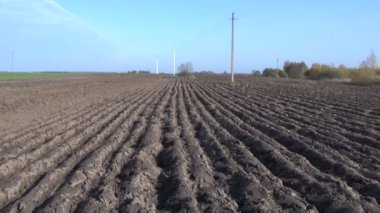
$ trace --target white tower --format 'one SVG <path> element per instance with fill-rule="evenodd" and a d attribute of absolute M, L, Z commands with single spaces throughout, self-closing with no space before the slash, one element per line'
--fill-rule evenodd
<path fill-rule="evenodd" d="M 176 50 L 174 47 L 173 56 L 173 75 L 175 78 L 176 72 Z"/>
<path fill-rule="evenodd" d="M 14 51 L 12 48 L 11 55 L 11 65 L 10 63 L 11 72 L 15 71 L 14 70 Z"/>
<path fill-rule="evenodd" d="M 232 14 L 232 33 L 231 48 L 231 81 L 234 82 L 234 26 L 235 16 L 233 12 Z"/>
<path fill-rule="evenodd" d="M 159 57 L 156 57 L 156 73 L 158 76 L 159 72 Z"/>

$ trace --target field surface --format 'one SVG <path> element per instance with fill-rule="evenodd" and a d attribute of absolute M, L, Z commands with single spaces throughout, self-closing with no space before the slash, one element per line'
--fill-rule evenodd
<path fill-rule="evenodd" d="M 55 72 L 1 72 L 0 70 L 0 80 L 12 80 L 23 79 L 40 78 L 44 78 L 61 77 L 65 76 L 76 75 L 76 73 Z"/>
<path fill-rule="evenodd" d="M 0 212 L 234 212 L 380 212 L 380 86 L 362 87 L 334 83 L 245 77 L 237 77 L 237 83 L 230 84 L 227 77 L 219 76 L 198 77 L 192 80 L 144 75 L 89 75 L 60 78 L 8 81 L 0 81 Z"/>

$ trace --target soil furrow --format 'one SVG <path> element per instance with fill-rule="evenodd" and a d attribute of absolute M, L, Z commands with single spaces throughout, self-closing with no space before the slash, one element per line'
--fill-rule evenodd
<path fill-rule="evenodd" d="M 369 124 L 367 119 L 356 119 L 353 123 L 353 119 L 349 117 L 343 119 L 340 114 L 337 114 L 331 111 L 330 108 L 322 108 L 324 111 L 320 111 L 321 108 L 313 110 L 309 110 L 310 107 L 304 107 L 297 105 L 289 104 L 289 100 L 285 100 L 282 104 L 287 105 L 287 110 L 300 115 L 311 120 L 319 120 L 331 126 L 331 128 L 335 129 L 342 135 L 352 140 L 362 144 L 363 143 L 378 149 L 380 148 L 380 143 L 376 142 L 380 139 L 380 135 L 376 128 L 379 124 L 374 123 L 373 127 Z"/>
<path fill-rule="evenodd" d="M 302 198 L 294 191 L 288 188 L 284 187 L 280 179 L 276 177 L 256 158 L 252 154 L 246 146 L 240 141 L 231 135 L 230 135 L 228 131 L 219 125 L 219 124 L 204 107 L 202 104 L 197 101 L 202 115 L 209 124 L 211 126 L 213 126 L 215 135 L 219 140 L 227 149 L 234 160 L 251 176 L 257 178 L 257 182 L 265 188 L 276 203 L 281 206 L 281 211 L 291 211 L 295 210 L 300 211 L 310 211 L 314 208 Z"/>
<path fill-rule="evenodd" d="M 116 104 L 108 110 L 104 110 L 100 113 L 96 115 L 86 122 L 81 123 L 77 126 L 75 128 L 69 129 L 64 133 L 53 138 L 45 142 L 45 137 L 35 141 L 37 144 L 42 142 L 41 146 L 17 157 L 9 159 L 8 161 L 4 162 L 0 166 L 0 178 L 5 180 L 5 178 L 19 169 L 23 168 L 27 165 L 31 164 L 50 152 L 58 146 L 59 147 L 64 146 L 64 142 L 71 140 L 75 137 L 82 132 L 85 132 L 95 124 L 104 118 L 110 113 L 119 112 L 123 111 L 125 107 L 125 103 L 121 102 L 121 103 Z M 31 141 L 30 144 L 34 144 Z"/>
<path fill-rule="evenodd" d="M 270 113 L 271 116 L 279 115 L 283 115 L 292 119 L 299 122 L 306 123 L 311 126 L 316 126 L 317 130 L 321 129 L 332 130 L 344 138 L 343 134 L 351 134 L 348 132 L 344 133 L 342 127 L 344 127 L 346 122 L 342 123 L 342 122 L 337 123 L 332 121 L 328 114 L 321 111 L 322 107 L 317 110 L 321 112 L 313 117 L 310 113 L 304 113 L 303 109 L 296 108 L 295 109 L 293 105 L 283 101 L 278 101 L 278 99 L 269 98 L 267 95 L 262 95 L 255 93 L 255 95 L 248 95 L 249 99 L 243 99 L 246 103 L 250 105 L 262 108 L 270 110 L 268 111 L 279 112 L 274 114 Z M 216 87 L 219 88 L 234 97 L 228 97 L 231 98 L 235 97 L 238 98 L 247 97 L 247 93 L 239 92 L 240 90 L 235 88 L 234 92 L 231 91 L 231 88 L 227 88 L 220 85 Z M 374 135 L 373 133 L 367 131 L 361 133 L 365 135 L 370 134 Z M 358 143 L 349 141 L 352 143 L 367 146 L 360 141 Z M 289 122 L 289 125 L 293 125 L 293 122 Z M 375 138 L 380 136 L 373 135 Z M 219 94 L 224 95 L 223 92 Z M 351 128 L 350 126 L 346 128 Z M 360 129 L 360 131 L 364 129 Z"/>
<path fill-rule="evenodd" d="M 346 119 L 342 120 L 342 115 L 340 111 L 336 112 L 332 109 L 330 105 L 321 105 L 316 102 L 310 103 L 305 106 L 304 99 L 287 92 L 283 95 L 282 87 L 280 92 L 275 93 L 269 90 L 257 91 L 257 88 L 252 88 L 247 90 L 246 88 L 230 87 L 230 90 L 237 92 L 239 92 L 244 95 L 249 94 L 255 94 L 250 97 L 253 98 L 257 98 L 262 101 L 269 103 L 280 103 L 284 106 L 289 110 L 293 110 L 294 107 L 296 113 L 304 113 L 305 116 L 315 116 L 315 118 L 322 119 L 327 123 L 331 123 L 333 128 L 336 127 L 344 127 L 351 131 L 360 133 L 363 136 L 371 135 L 376 138 L 380 137 L 378 134 L 374 134 L 370 131 L 365 130 L 372 125 L 369 124 L 373 122 L 373 126 L 380 125 L 377 118 L 373 118 L 376 119 L 371 122 L 366 118 L 361 119 L 352 119 L 351 115 L 346 116 Z M 366 122 L 356 122 L 364 119 Z M 376 102 L 374 100 L 372 104 Z M 329 100 L 330 103 L 332 100 Z"/>
<path fill-rule="evenodd" d="M 221 212 L 380 212 L 380 129 L 379 86 L 355 86 L 333 82 L 317 81 L 283 78 L 263 78 L 237 74 L 232 84 L 228 75 L 196 74 L 192 77 L 140 74 L 88 74 L 70 78 L 46 79 L 0 82 L 0 128 L 0 212 Z"/>
<path fill-rule="evenodd" d="M 379 150 L 373 148 L 362 143 L 358 143 L 354 141 L 352 141 L 336 132 L 332 127 L 332 126 L 320 121 L 316 122 L 310 122 L 304 119 L 308 117 L 304 115 L 300 116 L 295 113 L 291 113 L 275 113 L 268 117 L 271 121 L 290 130 L 295 133 L 311 139 L 316 142 L 327 145 L 335 150 L 339 151 L 339 154 L 343 154 L 356 162 L 363 165 L 366 169 L 363 170 L 363 175 L 375 177 L 371 171 L 379 171 L 379 162 L 377 157 L 380 153 Z M 255 111 L 255 113 L 259 114 L 263 117 L 264 110 L 261 110 L 262 112 Z M 362 169 L 361 166 L 356 166 L 356 168 Z M 280 115 L 277 117 L 280 119 L 275 119 L 276 115 Z M 294 120 L 293 118 L 297 117 L 300 119 Z M 286 114 L 286 116 L 282 116 L 281 114 Z M 294 128 L 296 124 L 298 127 Z"/>
<path fill-rule="evenodd" d="M 168 106 L 170 97 L 170 91 L 174 88 L 171 86 L 166 92 L 163 100 L 159 102 L 151 117 L 147 119 L 148 126 L 147 127 L 141 138 L 135 146 L 136 151 L 131 158 L 123 168 L 121 172 L 117 177 L 119 183 L 118 184 L 119 191 L 118 196 L 118 210 L 122 212 L 134 212 L 139 210 L 150 211 L 156 211 L 157 207 L 156 185 L 162 169 L 157 164 L 156 160 L 158 155 L 163 148 L 161 143 L 162 137 L 162 124 L 164 117 L 164 109 Z"/>
<path fill-rule="evenodd" d="M 237 138 L 245 143 L 259 160 L 274 174 L 282 179 L 284 184 L 298 191 L 307 201 L 316 206 L 318 210 L 326 210 L 330 208 L 335 208 L 331 204 L 338 202 L 342 205 L 354 209 L 361 203 L 363 208 L 372 208 L 373 203 L 368 203 L 367 201 L 360 199 L 359 194 L 343 183 L 330 176 L 322 174 L 301 157 L 292 153 L 286 153 L 286 150 L 269 139 L 266 144 L 262 141 L 263 137 L 260 139 L 255 139 L 255 135 L 260 134 L 256 131 L 254 135 L 252 135 L 239 127 L 246 125 L 239 119 L 231 114 L 227 116 L 234 118 L 233 121 L 225 117 L 226 113 L 221 114 L 218 109 L 214 109 L 209 112 L 218 120 L 218 122 L 226 129 Z M 198 94 L 201 92 L 197 91 L 197 97 L 211 110 L 212 106 L 208 105 L 204 97 Z M 298 168 L 300 165 L 304 172 L 300 172 Z M 309 191 L 313 187 L 313 194 Z M 302 180 L 304 181 L 294 181 L 294 179 Z M 288 155 L 288 159 L 284 157 Z M 279 151 L 282 151 L 281 155 Z"/>
<path fill-rule="evenodd" d="M 302 100 L 302 102 L 298 102 L 303 105 L 306 104 L 321 106 L 327 106 L 338 113 L 342 112 L 346 112 L 348 114 L 354 114 L 358 116 L 362 116 L 367 117 L 376 121 L 378 117 L 369 117 L 362 113 L 364 110 L 359 110 L 361 106 L 365 106 L 372 109 L 374 101 L 366 101 L 369 99 L 363 99 L 362 97 L 367 97 L 362 95 L 362 92 L 356 91 L 356 97 L 363 100 L 353 99 L 346 97 L 340 95 L 343 94 L 349 89 L 353 88 L 335 84 L 334 86 L 342 86 L 338 89 L 342 90 L 334 93 L 322 93 L 317 90 L 315 91 L 311 90 L 304 92 L 300 89 L 305 85 L 300 82 L 291 86 L 290 84 L 276 85 L 272 85 L 276 87 L 281 86 L 281 92 L 273 92 L 277 90 L 268 90 L 268 87 L 265 87 L 265 84 L 261 85 L 264 87 L 251 86 L 253 85 L 246 81 L 246 86 L 250 89 L 254 90 L 258 90 L 262 92 L 262 94 L 271 94 L 272 97 L 280 96 L 284 98 L 291 98 L 294 100 Z M 327 90 L 328 82 L 327 84 L 315 85 L 309 85 L 314 88 L 315 86 L 323 92 Z M 362 103 L 359 106 L 358 103 Z M 344 102 L 341 101 L 344 100 Z"/>
<path fill-rule="evenodd" d="M 214 167 L 218 174 L 218 182 L 221 182 L 228 192 L 236 201 L 239 206 L 239 211 L 250 212 L 265 211 L 272 208 L 275 212 L 277 208 L 276 205 L 268 191 L 260 184 L 256 177 L 245 172 L 233 159 L 229 150 L 225 148 L 217 138 L 217 132 L 220 129 L 211 128 L 209 118 L 205 117 L 205 114 L 201 112 L 200 103 L 192 96 L 192 92 L 186 83 L 185 88 L 185 96 L 190 102 L 190 108 L 194 109 L 192 115 L 197 127 L 197 131 L 196 135 L 207 153 L 213 161 Z"/>
<path fill-rule="evenodd" d="M 158 101 L 157 97 L 153 102 L 156 104 L 149 104 L 145 110 L 136 122 L 135 122 L 125 143 L 124 143 L 111 155 L 116 157 L 111 159 L 109 164 L 106 169 L 106 171 L 99 182 L 98 186 L 92 189 L 88 197 L 79 204 L 76 211 L 83 212 L 94 212 L 92 211 L 107 212 L 116 211 L 119 204 L 119 200 L 118 199 L 121 192 L 118 186 L 119 181 L 118 176 L 121 172 L 124 164 L 130 160 L 131 156 L 136 152 L 136 145 L 139 140 L 142 136 L 146 129 L 147 125 L 147 119 L 151 117 L 158 104 L 164 96 L 163 94 Z"/>
<path fill-rule="evenodd" d="M 46 120 L 41 121 L 37 121 L 37 123 L 33 125 L 29 125 L 22 128 L 17 129 L 11 128 L 2 132 L 0 138 L 0 144 L 6 143 L 6 142 L 18 139 L 28 134 L 34 134 L 33 132 L 42 128 L 43 128 L 47 127 L 51 125 L 55 125 L 57 121 L 59 121 L 66 116 L 72 113 L 72 109 L 67 108 L 69 109 L 60 110 L 56 115 L 48 117 Z M 92 111 L 94 106 L 86 109 L 84 109 L 73 113 L 77 114 L 81 114 Z M 104 102 L 103 105 L 109 104 L 108 102 Z M 74 116 L 69 116 L 72 117 Z"/>
<path fill-rule="evenodd" d="M 177 102 L 180 113 L 178 113 L 179 117 L 178 120 L 181 127 L 181 136 L 184 148 L 187 151 L 189 159 L 189 167 L 190 179 L 193 183 L 194 191 L 198 204 L 198 208 L 203 212 L 226 212 L 237 211 L 237 203 L 232 200 L 226 193 L 224 189 L 218 184 L 215 174 L 215 170 L 213 170 L 211 159 L 207 155 L 201 146 L 199 141 L 196 137 L 196 132 L 191 123 L 189 118 L 190 112 L 188 101 L 185 105 L 183 86 L 182 81 L 181 84 L 179 94 L 179 101 Z"/>
<path fill-rule="evenodd" d="M 327 103 L 334 102 L 334 99 L 328 96 L 318 99 L 318 101 L 325 101 L 325 99 L 332 99 L 324 104 L 320 104 L 316 100 L 311 103 L 307 103 L 307 97 L 313 95 L 317 96 L 321 94 L 314 94 L 309 90 L 304 94 L 300 88 L 287 88 L 283 84 L 278 88 L 273 88 L 269 89 L 263 85 L 257 85 L 253 86 L 250 82 L 245 84 L 231 87 L 235 91 L 242 91 L 247 94 L 253 94 L 252 98 L 253 97 L 260 97 L 260 99 L 265 99 L 269 102 L 275 102 L 279 101 L 299 107 L 303 110 L 307 111 L 309 114 L 313 114 L 321 109 L 328 109 L 328 113 L 333 117 L 340 120 L 342 116 L 348 119 L 343 121 L 343 124 L 347 124 L 347 120 L 356 124 L 350 127 L 352 128 L 361 127 L 364 125 L 367 127 L 371 125 L 378 125 L 377 118 L 368 118 L 367 116 L 361 117 L 364 119 L 357 119 L 353 120 L 351 115 L 348 116 L 338 110 L 339 111 L 335 111 L 332 106 Z M 359 123 L 354 123 L 358 120 L 362 120 L 365 119 L 367 124 Z M 372 101 L 371 105 L 367 107 L 371 108 L 375 106 L 372 104 L 377 102 Z M 341 101 L 340 104 L 345 103 Z M 359 103 L 357 100 L 355 104 Z M 275 87 L 279 85 L 273 85 Z M 296 91 L 298 89 L 301 91 Z M 227 86 L 226 84 L 223 85 Z"/>
<path fill-rule="evenodd" d="M 35 129 L 30 130 L 29 134 L 25 134 L 21 137 L 12 139 L 4 143 L 2 147 L 3 151 L 12 150 L 13 157 L 17 156 L 20 153 L 26 152 L 32 149 L 36 149 L 41 143 L 44 143 L 50 140 L 55 136 L 60 135 L 69 130 L 75 128 L 81 123 L 85 123 L 91 118 L 95 115 L 100 113 L 106 110 L 111 110 L 120 104 L 127 101 L 127 100 L 140 94 L 142 94 L 142 91 L 132 94 L 126 98 L 120 98 L 113 100 L 107 104 L 96 104 L 95 106 L 91 106 L 89 110 L 81 111 L 78 113 L 64 115 L 60 119 L 53 123 L 45 127 L 41 127 L 39 126 Z"/>
<path fill-rule="evenodd" d="M 116 131 L 110 136 L 104 140 L 103 144 L 95 150 L 91 152 L 84 158 L 80 162 L 76 161 L 67 165 L 66 168 L 70 169 L 75 168 L 70 174 L 66 175 L 65 182 L 61 184 L 52 197 L 46 200 L 45 203 L 38 207 L 38 211 L 52 211 L 69 210 L 70 212 L 74 211 L 82 200 L 86 198 L 91 189 L 95 188 L 98 184 L 101 177 L 105 174 L 106 170 L 114 155 L 113 155 L 125 142 L 133 126 L 140 116 L 143 115 L 144 110 L 148 108 L 150 104 L 155 102 L 159 97 L 154 97 L 160 92 L 156 92 L 146 97 L 141 99 L 143 104 L 139 103 L 135 104 L 126 118 L 121 125 L 115 128 Z"/>
<path fill-rule="evenodd" d="M 326 143 L 330 145 L 330 147 L 336 148 L 339 143 L 334 141 L 330 143 L 324 136 L 320 136 L 316 133 L 312 136 L 303 134 L 299 134 L 302 130 L 307 131 L 307 130 L 300 128 L 297 132 L 292 131 L 292 128 L 286 128 L 290 124 L 294 125 L 296 122 L 287 120 L 287 117 L 281 117 L 282 120 L 277 121 L 274 115 L 269 115 L 265 114 L 267 110 L 257 107 L 253 107 L 245 103 L 244 99 L 241 96 L 239 99 L 223 94 L 219 94 L 216 90 L 212 89 L 204 88 L 204 91 L 210 90 L 213 91 L 213 94 L 208 94 L 214 97 L 220 97 L 226 101 L 221 102 L 218 98 L 219 103 L 220 103 L 231 111 L 238 115 L 241 118 L 248 123 L 253 123 L 252 120 L 255 119 L 258 121 L 254 123 L 268 123 L 269 120 L 274 123 L 278 127 L 285 128 L 290 131 L 294 135 L 298 135 L 298 136 L 304 145 L 306 141 L 314 148 L 321 150 L 324 154 L 327 153 L 338 161 L 341 162 L 345 162 L 345 164 L 353 169 L 360 171 L 364 175 L 371 177 L 377 180 L 379 180 L 380 177 L 377 172 L 372 172 L 374 171 L 370 169 L 376 169 L 378 165 L 377 161 L 374 156 L 370 157 L 365 156 L 361 157 L 363 155 L 351 149 L 346 152 L 340 149 L 339 153 L 334 149 L 332 150 L 324 146 Z M 368 165 L 367 169 L 360 167 L 357 163 L 363 163 L 365 160 L 367 167 Z M 356 163 L 346 158 L 344 156 L 350 157 L 357 161 Z M 267 114 L 271 113 L 268 109 Z M 256 124 L 255 128 L 258 128 Z M 374 149 L 373 152 L 377 152 Z M 370 170 L 367 170 L 369 166 Z M 231 101 L 227 99 L 228 97 Z M 306 137 L 309 136 L 310 138 Z"/>
<path fill-rule="evenodd" d="M 72 113 L 72 109 L 63 110 L 59 112 L 59 114 L 48 120 L 37 124 L 30 127 L 17 130 L 13 133 L 9 133 L 1 138 L 4 145 L 9 142 L 12 146 L 15 142 L 19 144 L 24 144 L 28 140 L 41 134 L 50 135 L 57 135 L 65 131 L 65 129 L 61 130 L 56 128 L 62 128 L 62 125 L 67 125 L 67 123 L 72 122 L 76 118 L 85 116 L 88 114 L 94 113 L 94 110 L 104 108 L 108 108 L 112 106 L 116 101 L 121 102 L 123 99 L 123 97 L 118 97 L 113 100 L 107 100 L 97 103 L 94 105 L 90 105 L 86 108 L 82 110 Z M 145 89 L 142 89 L 129 94 L 124 95 L 128 97 L 132 97 L 142 93 Z M 52 133 L 46 133 L 50 131 Z"/>
<path fill-rule="evenodd" d="M 34 138 L 25 139 L 25 141 L 16 141 L 10 145 L 13 147 L 6 147 L 3 155 L 0 160 L 4 165 L 8 161 L 18 161 L 18 158 L 22 158 L 29 154 L 35 152 L 39 152 L 32 155 L 36 160 L 38 155 L 42 155 L 49 151 L 49 147 L 55 147 L 49 144 L 55 144 L 56 141 L 60 141 L 67 140 L 72 137 L 76 135 L 77 133 L 90 126 L 103 116 L 112 111 L 117 110 L 117 108 L 123 105 L 123 102 L 112 104 L 109 108 L 101 108 L 93 112 L 88 114 L 83 117 L 79 117 L 73 121 L 68 121 L 68 124 L 60 122 L 60 132 L 56 134 L 48 132 L 41 134 Z M 7 150 L 13 150 L 11 152 Z"/>
<path fill-rule="evenodd" d="M 307 115 L 321 116 L 315 113 L 322 109 L 327 109 L 323 112 L 327 115 L 319 119 L 325 119 L 325 122 L 330 123 L 337 126 L 342 127 L 356 133 L 360 134 L 360 136 L 365 137 L 369 135 L 379 139 L 379 134 L 374 134 L 370 131 L 367 131 L 366 128 L 373 126 L 379 126 L 378 118 L 373 118 L 371 121 L 367 116 L 357 117 L 351 114 L 343 113 L 340 111 L 335 110 L 328 104 L 320 104 L 320 102 L 306 103 L 303 98 L 286 93 L 286 95 L 281 95 L 274 93 L 271 91 L 265 91 L 261 92 L 256 92 L 255 95 L 261 99 L 267 99 L 268 102 L 275 102 L 281 100 L 281 102 L 292 107 L 297 110 L 296 112 L 303 112 Z M 235 87 L 234 90 L 240 90 Z M 358 122 L 363 120 L 366 122 Z"/>
<path fill-rule="evenodd" d="M 50 152 L 42 158 L 21 171 L 11 176 L 7 179 L 1 182 L 0 203 L 0 207 L 4 207 L 8 203 L 12 201 L 23 193 L 35 183 L 36 179 L 48 171 L 56 166 L 66 158 L 66 156 L 77 156 L 93 150 L 103 142 L 104 138 L 107 138 L 112 132 L 112 127 L 117 127 L 124 118 L 123 116 L 127 116 L 129 111 L 124 111 L 130 106 L 127 105 L 119 110 L 111 113 L 91 127 L 87 129 L 77 136 L 68 141 L 57 149 Z M 78 150 L 77 150 L 79 146 L 83 148 Z"/>
<path fill-rule="evenodd" d="M 157 208 L 160 211 L 183 212 L 198 212 L 196 200 L 192 190 L 191 184 L 188 173 L 188 163 L 185 155 L 180 137 L 180 128 L 178 125 L 177 114 L 178 112 L 176 107 L 178 98 L 179 80 L 177 80 L 170 98 L 170 103 L 165 111 L 165 117 L 162 129 L 163 133 L 164 133 L 162 143 L 163 148 L 157 157 L 157 163 L 162 169 L 161 174 L 159 175 L 156 189 L 158 198 L 157 199 L 158 203 Z"/>

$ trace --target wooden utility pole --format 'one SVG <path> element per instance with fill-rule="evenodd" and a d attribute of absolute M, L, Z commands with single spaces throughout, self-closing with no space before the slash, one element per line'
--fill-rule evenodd
<path fill-rule="evenodd" d="M 231 81 L 234 82 L 234 27 L 235 15 L 236 14 L 232 13 L 232 34 L 231 49 Z"/>

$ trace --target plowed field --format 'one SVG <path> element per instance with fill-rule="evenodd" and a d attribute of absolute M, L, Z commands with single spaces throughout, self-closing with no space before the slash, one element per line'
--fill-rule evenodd
<path fill-rule="evenodd" d="M 361 87 L 334 83 L 245 77 L 238 77 L 236 83 L 232 84 L 223 76 L 199 77 L 193 80 L 168 78 L 152 76 L 121 76 L 87 76 L 72 78 L 31 81 L 0 82 L 0 193 L 0 212 L 135 212 L 139 211 L 160 212 L 349 212 L 380 212 L 380 87 Z"/>

